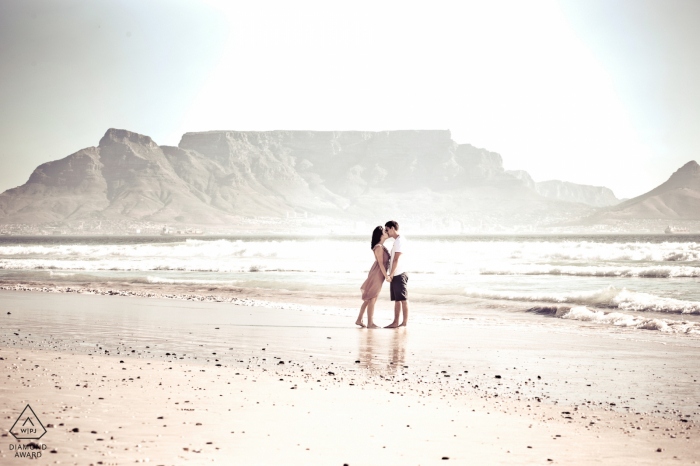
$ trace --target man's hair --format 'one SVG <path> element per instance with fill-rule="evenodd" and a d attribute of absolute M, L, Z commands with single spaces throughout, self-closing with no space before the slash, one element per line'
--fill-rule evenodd
<path fill-rule="evenodd" d="M 385 227 L 388 228 L 392 228 L 396 230 L 399 230 L 399 226 L 398 222 L 392 220 L 387 222 L 386 221 Z"/>

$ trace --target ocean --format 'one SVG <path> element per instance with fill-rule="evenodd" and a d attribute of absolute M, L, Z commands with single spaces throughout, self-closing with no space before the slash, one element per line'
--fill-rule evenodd
<path fill-rule="evenodd" d="M 413 236 L 406 234 L 410 251 L 404 256 L 407 260 L 412 317 L 453 324 L 478 320 L 480 316 L 512 323 L 527 316 L 527 323 L 539 322 L 577 331 L 610 331 L 633 335 L 651 335 L 694 344 L 700 340 L 700 235 L 651 235 Z M 212 237 L 96 236 L 0 237 L 0 282 L 4 285 L 25 284 L 66 287 L 86 286 L 119 289 L 132 286 L 160 291 L 172 287 L 210 295 L 234 290 L 244 295 L 254 289 L 256 296 L 269 296 L 270 301 L 279 302 L 286 296 L 324 296 L 324 309 L 352 315 L 354 298 L 359 309 L 359 288 L 373 262 L 369 236 L 269 236 Z M 391 310 L 386 285 L 377 307 Z"/>

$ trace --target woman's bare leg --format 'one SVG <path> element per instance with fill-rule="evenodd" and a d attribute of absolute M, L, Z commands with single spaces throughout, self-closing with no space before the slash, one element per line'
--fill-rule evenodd
<path fill-rule="evenodd" d="M 361 327 L 365 327 L 365 326 L 362 321 L 364 316 L 365 309 L 366 309 L 368 305 L 368 301 L 364 301 L 361 307 L 358 318 L 357 317 L 356 325 L 358 325 Z M 371 316 L 369 319 L 370 323 L 371 321 Z"/>
<path fill-rule="evenodd" d="M 368 301 L 368 307 L 367 311 L 368 317 L 368 323 L 367 328 L 380 328 L 374 324 L 373 319 L 374 311 L 374 307 L 376 302 L 376 298 L 375 298 Z"/>

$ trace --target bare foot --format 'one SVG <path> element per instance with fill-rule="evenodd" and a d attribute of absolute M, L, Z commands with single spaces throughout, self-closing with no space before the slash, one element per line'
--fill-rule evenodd
<path fill-rule="evenodd" d="M 381 328 L 373 323 L 367 326 L 368 329 L 372 329 Z"/>
<path fill-rule="evenodd" d="M 398 324 L 397 323 L 393 323 L 389 325 L 383 328 L 397 328 L 398 326 Z"/>
<path fill-rule="evenodd" d="M 403 323 L 398 326 L 399 327 L 405 327 L 407 326 L 406 322 Z"/>
<path fill-rule="evenodd" d="M 366 327 L 360 319 L 358 319 L 355 324 L 360 326 L 361 327 Z"/>

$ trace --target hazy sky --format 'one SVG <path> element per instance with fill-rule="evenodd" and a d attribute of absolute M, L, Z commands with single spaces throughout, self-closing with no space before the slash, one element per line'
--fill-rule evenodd
<path fill-rule="evenodd" d="M 304 129 L 325 130 L 451 129 L 454 140 L 501 153 L 506 169 L 526 169 L 536 181 L 555 179 L 611 187 L 618 197 L 633 197 L 654 187 L 689 160 L 700 160 L 700 0 L 424 1 L 192 1 L 0 0 L 0 191 L 25 183 L 35 166 L 96 144 L 110 126 L 149 135 L 159 144 L 177 145 L 183 132 L 223 129 L 242 130 Z"/>

